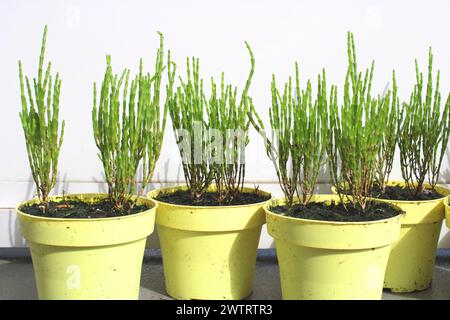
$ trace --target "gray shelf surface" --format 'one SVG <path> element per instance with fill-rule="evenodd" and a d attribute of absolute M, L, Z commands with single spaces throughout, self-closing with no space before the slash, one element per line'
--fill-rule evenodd
<path fill-rule="evenodd" d="M 0 299 L 20 299 L 25 300 L 37 298 L 32 265 L 28 249 L 22 249 L 0 248 Z M 450 249 L 439 249 L 437 256 L 432 286 L 428 289 L 420 292 L 399 294 L 384 290 L 383 299 L 390 300 L 417 299 L 421 300 L 438 299 L 450 300 Z M 260 249 L 258 252 L 253 294 L 247 299 L 281 299 L 278 268 L 274 249 Z M 145 254 L 141 279 L 140 299 L 146 300 L 151 299 L 171 299 L 166 293 L 164 287 L 164 277 L 160 250 L 147 249 Z"/>

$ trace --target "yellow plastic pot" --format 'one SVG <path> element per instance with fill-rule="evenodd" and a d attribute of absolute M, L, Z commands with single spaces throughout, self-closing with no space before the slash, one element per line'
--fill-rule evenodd
<path fill-rule="evenodd" d="M 265 202 L 247 205 L 229 206 L 190 206 L 170 204 L 155 200 L 158 204 L 156 216 L 156 223 L 161 246 L 165 279 L 166 290 L 169 295 L 177 299 L 242 299 L 251 295 L 256 261 L 256 253 L 262 225 L 266 222 L 262 206 Z M 147 195 L 153 199 L 161 192 L 173 192 L 186 187 L 158 189 L 151 192 Z M 254 192 L 254 189 L 245 188 L 243 192 Z M 267 192 L 259 191 L 259 193 L 270 196 Z"/>
<path fill-rule="evenodd" d="M 436 251 L 445 211 L 443 201 L 450 192 L 447 188 L 436 186 L 436 191 L 444 196 L 440 199 L 424 201 L 401 201 L 378 199 L 382 201 L 396 205 L 402 209 L 405 213 L 402 219 L 402 223 L 399 240 L 393 244 L 385 275 L 384 287 L 389 289 L 393 292 L 410 292 L 427 289 L 431 284 L 434 267 L 435 263 Z M 390 182 L 389 185 L 397 185 L 404 186 L 404 182 Z M 427 183 L 424 187 L 430 187 Z"/>
<path fill-rule="evenodd" d="M 448 196 L 444 198 L 445 214 L 446 225 L 450 230 L 450 206 Z"/>
<path fill-rule="evenodd" d="M 116 218 L 68 219 L 41 217 L 25 214 L 19 210 L 22 205 L 36 202 L 36 199 L 22 203 L 17 209 L 22 235 L 28 242 L 31 252 L 38 294 L 39 299 L 138 299 L 139 295 L 141 268 L 146 240 L 147 236 L 153 232 L 157 204 L 153 201 L 144 197 L 139 197 L 138 204 L 147 204 L 151 209 L 137 214 Z M 106 194 L 73 194 L 64 197 L 70 199 L 92 202 L 106 198 Z M 52 197 L 51 200 L 61 201 L 61 197 Z"/>
<path fill-rule="evenodd" d="M 276 204 L 285 204 L 285 199 L 272 201 L 264 206 L 266 212 L 267 228 L 269 233 L 275 240 L 280 273 L 282 295 L 283 299 L 381 299 L 384 274 L 392 243 L 398 239 L 400 228 L 400 219 L 401 215 L 388 219 L 366 222 L 336 222 L 302 219 L 285 216 L 271 212 L 270 207 Z M 311 201 L 340 201 L 337 195 L 317 195 Z"/>

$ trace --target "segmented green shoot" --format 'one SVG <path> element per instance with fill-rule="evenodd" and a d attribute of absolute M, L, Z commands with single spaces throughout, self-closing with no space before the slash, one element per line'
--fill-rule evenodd
<path fill-rule="evenodd" d="M 107 55 L 107 67 L 101 87 L 98 103 L 97 102 L 97 87 L 94 82 L 94 97 L 92 115 L 94 138 L 99 151 L 98 155 L 103 165 L 109 196 L 116 208 L 125 210 L 130 209 L 127 204 L 135 205 L 131 200 L 137 189 L 138 171 L 141 167 L 141 184 L 139 194 L 150 181 L 157 161 L 160 154 L 166 121 L 167 109 L 167 102 L 165 105 L 162 118 L 160 112 L 160 89 L 162 74 L 165 68 L 164 60 L 163 36 L 160 32 L 160 46 L 157 52 L 154 75 L 143 72 L 143 63 L 140 59 L 139 74 L 132 78 L 130 76 L 130 70 L 126 69 L 119 75 L 112 72 L 111 56 Z M 167 96 L 170 97 L 175 75 L 175 65 L 170 61 L 170 51 L 167 66 L 168 75 Z"/>
<path fill-rule="evenodd" d="M 311 83 L 308 79 L 306 89 L 301 89 L 300 84 L 298 63 L 295 63 L 295 88 L 293 88 L 291 76 L 281 92 L 277 89 L 275 75 L 272 76 L 271 90 L 272 98 L 272 105 L 269 111 L 272 134 L 272 139 L 268 138 L 262 121 L 256 112 L 251 99 L 249 99 L 252 112 L 250 116 L 255 115 L 255 118 L 251 117 L 254 128 L 261 134 L 265 140 L 266 151 L 269 159 L 273 162 L 277 176 L 288 206 L 292 206 L 297 195 L 301 204 L 306 205 L 311 199 L 315 190 L 319 173 L 326 161 L 326 148 L 328 144 L 329 135 L 327 109 L 327 91 L 325 69 L 318 77 L 318 89 L 317 98 L 313 100 Z"/>
<path fill-rule="evenodd" d="M 56 184 L 57 180 L 58 166 L 58 159 L 63 139 L 65 122 L 59 123 L 59 106 L 60 98 L 61 80 L 58 72 L 54 78 L 51 73 L 51 62 L 48 63 L 44 73 L 44 62 L 47 28 L 45 25 L 42 41 L 41 51 L 39 60 L 38 77 L 33 79 L 32 84 L 28 76 L 23 76 L 22 64 L 19 59 L 19 74 L 22 109 L 20 113 L 20 117 L 24 133 L 29 164 L 36 187 L 38 197 L 43 204 L 44 212 L 48 210 L 49 194 Z"/>
<path fill-rule="evenodd" d="M 249 122 L 247 115 L 249 106 L 247 99 L 252 77 L 254 72 L 254 58 L 250 46 L 246 43 L 251 59 L 251 70 L 239 100 L 237 87 L 225 83 L 223 72 L 220 83 L 220 92 L 218 92 L 216 81 L 211 77 L 211 92 L 208 99 L 204 91 L 203 80 L 200 76 L 198 58 L 187 59 L 187 80 L 180 78 L 181 84 L 174 93 L 169 103 L 169 111 L 172 121 L 175 136 L 180 152 L 185 180 L 193 202 L 200 202 L 210 186 L 215 183 L 218 195 L 218 201 L 222 204 L 230 201 L 239 196 L 242 191 L 245 175 L 245 149 L 249 140 L 248 136 Z"/>
<path fill-rule="evenodd" d="M 428 73 L 426 86 L 425 86 L 423 74 L 419 70 L 417 59 L 415 62 L 416 76 L 416 83 L 410 96 L 409 103 L 403 104 L 398 122 L 398 144 L 400 152 L 400 157 L 402 176 L 406 184 L 412 195 L 416 195 L 422 191 L 424 187 L 424 183 L 427 178 L 429 183 L 433 189 L 438 182 L 441 165 L 447 147 L 450 131 L 450 94 L 448 94 L 446 102 L 442 105 L 439 85 L 440 79 L 440 71 L 437 72 L 434 91 L 433 90 L 433 55 L 430 47 L 428 59 Z"/>

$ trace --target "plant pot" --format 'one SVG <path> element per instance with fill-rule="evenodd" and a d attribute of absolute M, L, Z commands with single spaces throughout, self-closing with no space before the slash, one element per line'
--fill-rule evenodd
<path fill-rule="evenodd" d="M 151 209 L 140 213 L 116 218 L 70 219 L 40 217 L 27 214 L 20 211 L 21 205 L 35 203 L 36 199 L 22 203 L 17 209 L 22 234 L 30 247 L 39 299 L 138 299 L 139 293 L 141 269 L 145 244 L 147 236 L 153 232 L 155 215 L 157 205 L 154 201 L 140 196 L 138 204 L 147 204 Z M 74 194 L 65 196 L 66 199 L 78 200 L 92 202 L 108 197 L 104 194 Z M 59 201 L 62 197 L 52 197 L 51 200 Z"/>
<path fill-rule="evenodd" d="M 400 215 L 389 219 L 364 222 L 339 222 L 312 220 L 289 217 L 271 212 L 270 207 L 275 204 L 280 205 L 285 204 L 285 199 L 272 201 L 264 206 L 266 212 L 267 228 L 269 233 L 275 240 L 280 273 L 281 286 L 283 299 L 381 299 L 384 274 L 392 243 L 398 238 L 400 227 Z M 335 195 L 316 195 L 311 201 L 339 201 L 339 197 Z"/>
<path fill-rule="evenodd" d="M 242 299 L 251 295 L 256 261 L 256 254 L 262 225 L 266 222 L 262 206 L 265 202 L 246 205 L 228 206 L 192 206 L 171 204 L 155 200 L 158 204 L 156 216 L 156 223 L 162 251 L 166 290 L 169 295 L 177 299 Z M 151 191 L 148 196 L 154 199 L 160 192 L 173 192 L 187 187 L 176 187 L 156 190 Z M 244 192 L 251 192 L 255 189 L 244 188 Z M 270 196 L 270 194 L 260 191 L 264 195 Z"/>
<path fill-rule="evenodd" d="M 444 198 L 445 216 L 446 225 L 450 230 L 450 206 L 448 197 L 446 197 Z"/>
<path fill-rule="evenodd" d="M 378 200 L 393 204 L 401 208 L 405 213 L 401 222 L 402 223 L 399 240 L 393 244 L 385 275 L 384 287 L 389 289 L 393 292 L 410 292 L 427 289 L 431 285 L 435 262 L 436 255 L 436 251 L 445 211 L 443 201 L 446 195 L 450 193 L 449 189 L 437 186 L 435 190 L 444 196 L 440 199 L 424 201 L 401 201 L 380 199 Z M 390 182 L 389 185 L 395 184 L 404 186 L 404 182 Z"/>

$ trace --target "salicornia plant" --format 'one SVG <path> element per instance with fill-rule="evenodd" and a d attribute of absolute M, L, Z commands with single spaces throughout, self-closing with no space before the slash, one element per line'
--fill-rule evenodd
<path fill-rule="evenodd" d="M 59 109 L 61 80 L 58 72 L 54 79 L 51 73 L 51 62 L 48 63 L 44 74 L 44 60 L 47 29 L 46 25 L 44 31 L 38 69 L 38 78 L 33 78 L 33 82 L 31 85 L 29 78 L 25 75 L 25 82 L 22 70 L 22 64 L 19 60 L 19 73 L 21 96 L 22 109 L 20 116 L 26 142 L 28 158 L 32 174 L 36 187 L 38 196 L 44 207 L 44 212 L 48 211 L 49 193 L 55 185 L 57 180 L 57 171 L 59 154 L 63 139 L 65 122 L 63 121 L 60 128 L 59 117 Z"/>
<path fill-rule="evenodd" d="M 381 131 L 382 137 L 380 148 L 377 158 L 376 165 L 376 174 L 375 181 L 376 185 L 383 194 L 392 169 L 398 137 L 397 126 L 399 115 L 399 107 L 400 103 L 397 94 L 397 86 L 396 82 L 395 71 L 393 71 L 392 78 L 392 90 L 387 91 L 384 96 L 380 98 L 381 102 L 383 105 L 379 111 L 383 114 L 379 115 L 384 119 L 385 129 Z"/>
<path fill-rule="evenodd" d="M 409 103 L 404 103 L 401 112 L 398 123 L 398 131 L 399 133 L 398 144 L 400 150 L 401 172 L 406 184 L 412 195 L 416 195 L 422 191 L 424 183 L 427 178 L 433 190 L 438 181 L 440 168 L 447 145 L 450 132 L 450 93 L 447 97 L 445 105 L 441 106 L 441 96 L 439 88 L 440 71 L 437 72 L 435 88 L 433 92 L 433 55 L 430 47 L 429 53 L 427 82 L 425 86 L 422 72 L 419 71 L 417 60 L 415 61 L 416 77 L 416 83 L 410 97 Z"/>
<path fill-rule="evenodd" d="M 187 80 L 185 83 L 180 76 L 181 85 L 173 94 L 169 101 L 168 105 L 176 140 L 182 161 L 183 171 L 186 183 L 194 202 L 199 202 L 214 178 L 214 169 L 209 152 L 208 143 L 207 128 L 205 106 L 207 102 L 203 87 L 203 81 L 199 76 L 199 58 L 192 58 L 192 74 L 189 57 L 187 60 Z"/>
<path fill-rule="evenodd" d="M 390 113 L 391 105 L 388 98 L 379 96 L 375 98 L 371 94 L 371 89 L 374 67 L 374 61 L 370 70 L 366 69 L 364 73 L 360 72 L 357 68 L 355 48 L 353 34 L 348 32 L 348 66 L 344 88 L 344 99 L 340 108 L 337 101 L 337 92 L 335 86 L 332 90 L 329 114 L 330 137 L 327 151 L 332 181 L 341 199 L 345 197 L 354 208 L 365 212 L 367 208 L 376 177 L 377 159 L 385 138 L 385 133 L 388 127 L 386 118 Z M 346 202 L 340 201 L 346 206 Z"/>
<path fill-rule="evenodd" d="M 237 88 L 225 83 L 223 72 L 221 78 L 219 94 L 218 92 L 216 82 L 211 78 L 211 93 L 208 99 L 204 91 L 203 80 L 199 74 L 199 58 L 187 58 L 187 80 L 185 81 L 180 77 L 181 85 L 173 94 L 169 102 L 169 112 L 171 117 L 176 140 L 182 160 L 182 164 L 185 180 L 193 202 L 200 202 L 211 184 L 215 182 L 217 189 L 219 203 L 223 204 L 230 201 L 239 195 L 243 187 L 245 172 L 245 147 L 248 143 L 248 135 L 249 121 L 247 116 L 248 110 L 247 96 L 254 70 L 254 58 L 250 46 L 246 43 L 251 59 L 251 69 L 244 89 L 239 100 L 238 97 Z"/>
<path fill-rule="evenodd" d="M 254 72 L 254 56 L 248 44 L 246 43 L 251 59 L 251 69 L 239 101 L 237 97 L 237 87 L 233 87 L 231 84 L 225 85 L 224 74 L 222 73 L 220 89 L 220 95 L 217 97 L 216 86 L 214 79 L 211 80 L 212 90 L 208 105 L 209 127 L 215 131 L 213 136 L 216 141 L 211 141 L 216 148 L 211 149 L 215 170 L 215 182 L 218 193 L 220 203 L 231 200 L 239 196 L 243 189 L 245 174 L 245 148 L 249 142 L 249 138 L 248 134 L 250 122 L 248 116 L 249 108 L 247 99 L 252 77 Z"/>
<path fill-rule="evenodd" d="M 154 74 L 144 73 L 142 59 L 140 61 L 139 74 L 130 80 L 130 72 L 127 68 L 119 75 L 113 73 L 111 65 L 111 58 L 107 55 L 107 67 L 101 88 L 98 104 L 97 103 L 97 88 L 94 82 L 94 98 L 92 115 L 94 136 L 96 144 L 99 150 L 99 157 L 103 165 L 110 200 L 117 209 L 128 210 L 135 204 L 130 200 L 135 193 L 137 181 L 137 175 L 140 165 L 142 170 L 142 178 L 141 189 L 143 190 L 149 182 L 160 154 L 166 121 L 167 103 L 165 105 L 162 118 L 160 112 L 160 88 L 164 64 L 163 36 L 160 32 L 160 46 L 157 52 Z M 167 67 L 168 74 L 167 95 L 171 95 L 175 74 L 175 67 L 171 61 L 169 52 Z"/>
<path fill-rule="evenodd" d="M 285 197 L 287 206 L 293 206 L 294 198 L 297 195 L 301 204 L 305 205 L 310 201 L 315 190 L 318 175 L 325 162 L 326 149 L 329 135 L 327 109 L 326 77 L 324 71 L 318 77 L 318 89 L 317 98 L 313 102 L 311 81 L 307 82 L 306 89 L 300 90 L 298 63 L 295 67 L 295 91 L 293 91 L 291 76 L 281 92 L 277 89 L 275 75 L 273 75 L 271 85 L 272 105 L 269 110 L 272 133 L 272 140 L 267 137 L 263 123 L 255 111 L 251 99 L 249 99 L 252 111 L 256 118 L 256 122 L 252 117 L 252 122 L 256 130 L 262 135 L 265 140 L 266 151 L 268 156 L 274 164 L 280 185 Z"/>

